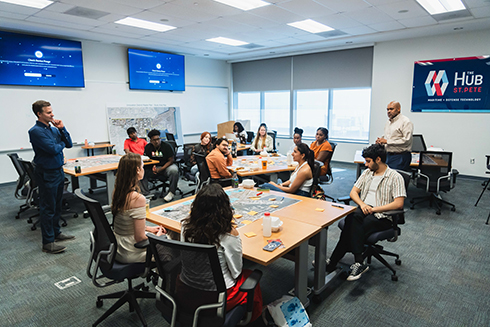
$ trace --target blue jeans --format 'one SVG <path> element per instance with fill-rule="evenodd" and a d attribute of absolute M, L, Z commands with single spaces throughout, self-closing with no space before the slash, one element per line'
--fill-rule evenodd
<path fill-rule="evenodd" d="M 269 183 L 265 183 L 259 186 L 261 188 L 265 188 L 273 191 L 284 192 L 284 191 L 273 185 Z M 310 197 L 310 195 L 309 193 L 299 189 L 294 193 L 297 195 L 303 196 Z M 278 179 L 277 184 L 281 184 L 282 183 L 282 179 Z"/>
<path fill-rule="evenodd" d="M 55 237 L 61 234 L 59 222 L 61 216 L 63 191 L 64 187 L 64 173 L 62 168 L 56 169 L 43 169 L 36 166 L 34 171 L 37 184 L 38 184 L 39 196 L 40 219 L 40 223 L 42 235 L 42 243 L 45 244 L 51 243 L 55 241 Z"/>
<path fill-rule="evenodd" d="M 394 169 L 406 171 L 410 171 L 410 166 L 412 157 L 410 152 L 407 152 L 409 151 L 398 154 L 388 154 L 387 157 L 386 164 L 392 169 Z"/>

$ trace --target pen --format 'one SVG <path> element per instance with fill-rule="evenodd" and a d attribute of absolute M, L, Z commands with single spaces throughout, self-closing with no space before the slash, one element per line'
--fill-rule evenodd
<path fill-rule="evenodd" d="M 283 201 L 284 199 L 284 197 L 282 197 L 281 200 L 278 201 Z"/>
<path fill-rule="evenodd" d="M 344 209 L 344 207 L 340 205 L 332 204 L 332 207 L 335 207 L 340 209 Z"/>
<path fill-rule="evenodd" d="M 258 196 L 264 193 L 262 192 L 260 192 L 256 194 Z"/>
<path fill-rule="evenodd" d="M 175 210 L 169 209 L 165 209 L 164 212 L 171 212 Z"/>

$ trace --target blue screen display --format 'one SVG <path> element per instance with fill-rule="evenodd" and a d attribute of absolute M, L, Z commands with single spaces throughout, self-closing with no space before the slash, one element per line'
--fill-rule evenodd
<path fill-rule="evenodd" d="M 159 52 L 132 49 L 128 49 L 129 77 L 129 89 L 154 90 L 185 91 L 185 79 L 184 56 Z"/>
<path fill-rule="evenodd" d="M 0 84 L 11 85 L 45 86 L 68 87 L 84 87 L 84 80 L 82 51 L 81 42 L 7 32 L 0 31 Z"/>

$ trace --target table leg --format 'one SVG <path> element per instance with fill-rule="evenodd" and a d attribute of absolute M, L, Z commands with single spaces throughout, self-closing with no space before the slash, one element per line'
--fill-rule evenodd
<path fill-rule="evenodd" d="M 308 267 L 308 240 L 304 240 L 295 250 L 296 251 L 295 260 L 295 294 L 299 299 L 305 308 L 309 305 L 308 292 L 307 284 L 308 278 L 307 279 Z"/>
<path fill-rule="evenodd" d="M 106 181 L 106 186 L 108 198 L 108 204 L 111 205 L 112 201 L 112 195 L 114 190 L 115 180 L 115 170 L 114 170 L 106 172 L 106 176 L 107 180 Z"/>
<path fill-rule="evenodd" d="M 325 281 L 326 265 L 326 255 L 327 239 L 327 235 L 328 227 L 321 230 L 315 237 L 316 238 L 315 251 L 315 256 L 314 279 L 314 294 L 319 295 L 324 289 L 326 285 Z"/>
<path fill-rule="evenodd" d="M 79 181 L 78 177 L 75 176 L 71 176 L 71 180 L 72 192 L 73 192 L 80 187 L 79 185 Z"/>

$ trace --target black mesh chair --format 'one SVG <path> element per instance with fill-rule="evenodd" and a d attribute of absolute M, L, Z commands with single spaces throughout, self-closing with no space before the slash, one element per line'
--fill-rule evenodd
<path fill-rule="evenodd" d="M 383 212 L 385 215 L 390 216 L 392 220 L 392 224 L 388 229 L 372 233 L 365 241 L 364 244 L 365 249 L 363 253 L 363 258 L 367 259 L 367 263 L 371 265 L 371 260 L 373 256 L 385 266 L 393 272 L 391 278 L 394 282 L 398 280 L 398 276 L 396 274 L 396 270 L 381 256 L 384 255 L 395 257 L 395 265 L 401 265 L 401 261 L 398 254 L 384 250 L 384 247 L 376 243 L 381 241 L 396 242 L 401 234 L 401 230 L 399 226 L 405 223 L 404 210 L 395 210 Z M 407 191 L 412 174 L 400 170 L 396 170 L 403 178 L 406 191 Z M 338 198 L 338 201 L 343 202 L 347 205 L 351 202 L 350 197 Z M 340 229 L 344 229 L 345 219 L 342 219 L 338 225 Z"/>
<path fill-rule="evenodd" d="M 148 288 L 143 283 L 137 286 L 133 287 L 132 282 L 135 278 L 145 277 L 149 269 L 146 263 L 121 263 L 115 260 L 118 245 L 114 234 L 102 208 L 99 202 L 84 195 L 80 189 L 75 190 L 76 196 L 82 200 L 94 225 L 94 231 L 90 233 L 91 247 L 91 254 L 89 263 L 87 269 L 87 274 L 96 287 L 106 287 L 127 280 L 128 284 L 127 290 L 99 296 L 98 295 L 96 304 L 97 308 L 103 307 L 103 299 L 118 299 L 92 326 L 96 326 L 123 305 L 128 302 L 130 312 L 135 311 L 145 327 L 147 324 L 136 299 L 143 298 L 155 298 L 156 294 L 148 292 Z M 147 240 L 135 244 L 135 247 L 141 248 L 148 244 Z M 147 261 L 150 261 L 151 254 L 147 254 Z M 108 279 L 111 281 L 102 282 L 101 279 Z"/>
<path fill-rule="evenodd" d="M 197 162 L 198 167 L 199 171 L 197 190 L 198 191 L 205 185 L 212 183 L 219 183 L 222 187 L 232 186 L 232 178 L 225 178 L 215 179 L 211 178 L 211 176 L 207 162 L 205 156 L 201 154 L 194 152 L 194 156 Z"/>
<path fill-rule="evenodd" d="M 273 149 L 272 153 L 276 153 L 277 151 L 276 147 L 276 143 L 277 131 L 272 130 L 266 133 L 273 138 Z"/>
<path fill-rule="evenodd" d="M 475 204 L 475 206 L 477 206 L 486 189 L 489 187 L 490 183 L 490 178 L 488 179 L 482 183 L 483 188 Z M 490 174 L 490 155 L 486 155 L 486 165 L 487 169 L 486 174 Z M 487 220 L 487 225 L 488 223 L 488 218 Z"/>
<path fill-rule="evenodd" d="M 31 189 L 30 182 L 29 178 L 22 165 L 19 161 L 22 158 L 19 158 L 17 153 L 8 153 L 7 155 L 11 160 L 13 165 L 17 172 L 19 176 L 17 180 L 16 187 L 14 194 L 15 197 L 20 200 L 27 200 L 29 194 Z M 15 218 L 18 219 L 20 218 L 20 214 L 30 208 L 28 201 L 21 205 L 17 214 Z"/>
<path fill-rule="evenodd" d="M 320 198 L 326 200 L 327 198 L 331 200 L 331 201 L 335 201 L 335 199 L 329 195 L 325 194 L 323 189 L 320 185 L 320 178 L 321 168 L 323 165 L 323 163 L 319 161 L 315 160 L 314 165 L 314 169 L 312 173 L 313 175 L 313 182 L 310 191 L 310 195 L 311 197 L 315 197 L 319 192 L 322 196 Z"/>
<path fill-rule="evenodd" d="M 416 184 L 417 188 L 425 189 L 428 195 L 421 197 L 416 197 L 411 199 L 411 204 L 410 209 L 414 209 L 414 206 L 423 202 L 429 202 L 430 206 L 435 205 L 436 207 L 436 214 L 440 216 L 442 204 L 445 204 L 451 206 L 451 211 L 456 211 L 455 205 L 442 199 L 440 193 L 449 191 L 452 187 L 452 180 L 453 174 L 451 170 L 452 152 L 426 151 L 422 151 L 420 154 Z"/>
<path fill-rule="evenodd" d="M 247 143 L 251 143 L 253 141 L 254 137 L 254 132 L 252 131 L 246 131 L 247 135 Z"/>
<path fill-rule="evenodd" d="M 155 259 L 159 275 L 157 287 L 156 305 L 171 327 L 178 326 L 198 326 L 209 327 L 245 325 L 249 323 L 252 315 L 254 291 L 262 275 L 262 271 L 254 270 L 240 288 L 240 292 L 247 292 L 247 304 L 236 307 L 226 313 L 226 287 L 217 252 L 216 246 L 212 245 L 189 243 L 171 240 L 153 235 L 149 235 L 151 251 L 155 254 Z M 207 285 L 199 288 L 189 286 L 183 282 L 177 283 L 178 276 L 183 276 L 197 285 Z M 182 294 L 190 294 L 194 295 L 191 299 Z M 192 274 L 199 269 L 199 275 Z M 182 292 L 182 288 L 186 289 Z"/>

